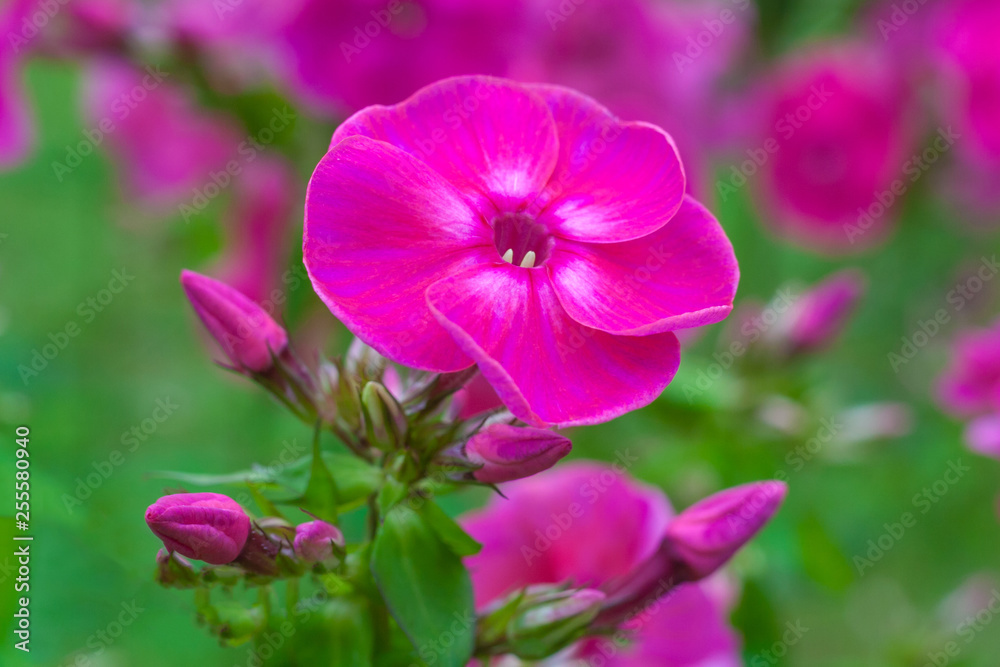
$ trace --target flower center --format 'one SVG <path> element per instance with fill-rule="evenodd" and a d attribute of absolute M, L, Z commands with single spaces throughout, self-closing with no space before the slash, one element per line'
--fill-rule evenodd
<path fill-rule="evenodd" d="M 498 253 L 505 262 L 524 268 L 532 268 L 542 266 L 551 254 L 553 239 L 544 225 L 538 223 L 528 214 L 516 212 L 498 214 L 493 220 L 494 242 Z"/>

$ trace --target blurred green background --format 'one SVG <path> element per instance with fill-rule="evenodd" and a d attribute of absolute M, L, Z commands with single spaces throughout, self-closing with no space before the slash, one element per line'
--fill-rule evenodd
<path fill-rule="evenodd" d="M 0 508 L 13 507 L 14 431 L 19 424 L 31 427 L 32 497 L 31 654 L 17 653 L 2 601 L 0 665 L 203 666 L 247 664 L 246 649 L 223 649 L 193 622 L 194 606 L 188 594 L 161 589 L 151 580 L 158 543 L 143 523 L 143 511 L 170 483 L 148 476 L 157 469 L 223 473 L 274 460 L 286 442 L 308 443 L 310 432 L 251 385 L 213 366 L 177 280 L 181 268 L 205 269 L 220 248 L 219 202 L 191 222 L 146 220 L 123 204 L 107 156 L 94 154 L 60 183 L 50 168 L 80 136 L 79 72 L 70 65 L 35 62 L 28 69 L 28 88 L 38 114 L 40 143 L 27 165 L 0 177 L 0 327 L 3 361 L 0 383 Z M 946 295 L 999 246 L 995 235 L 981 236 L 961 226 L 922 180 L 910 194 L 899 230 L 888 246 L 842 263 L 789 249 L 763 232 L 745 190 L 715 210 L 734 242 L 743 275 L 738 300 L 767 300 L 788 280 L 809 284 L 842 266 L 858 266 L 868 275 L 870 289 L 850 327 L 834 349 L 793 369 L 793 394 L 813 407 L 815 426 L 848 406 L 875 401 L 904 401 L 915 409 L 912 435 L 836 458 L 824 452 L 795 471 L 785 457 L 805 440 L 780 436 L 750 414 L 717 410 L 742 389 L 729 371 L 692 405 L 682 392 L 711 362 L 718 325 L 684 353 L 681 373 L 659 402 L 608 424 L 573 431 L 574 457 L 608 459 L 622 446 L 639 455 L 632 474 L 664 488 L 679 508 L 722 486 L 789 473 L 790 495 L 774 523 L 733 564 L 743 589 L 733 620 L 744 635 L 746 664 L 821 667 L 876 665 L 924 667 L 953 640 L 962 650 L 946 664 L 995 667 L 1000 646 L 1000 619 L 967 642 L 954 634 L 956 621 L 942 615 L 942 601 L 973 574 L 1000 570 L 996 500 L 1000 487 L 999 465 L 963 449 L 960 425 L 941 414 L 931 399 L 931 385 L 944 363 L 948 342 L 963 326 L 984 324 L 1000 311 L 996 285 L 991 283 L 910 362 L 894 373 L 886 357 L 940 308 L 947 308 Z M 846 30 L 859 2 L 797 3 L 762 1 L 762 34 L 775 53 L 816 34 Z M 323 129 L 303 121 L 289 140 L 298 152 L 301 189 L 324 149 Z M 72 321 L 81 330 L 37 376 L 24 381 L 18 369 Z M 860 573 L 855 562 L 907 511 L 917 521 L 873 566 Z M 77 307 L 106 287 L 115 269 L 135 277 L 91 322 Z M 955 460 L 972 468 L 923 514 L 913 497 L 943 477 Z M 290 298 L 286 319 L 294 335 L 317 300 L 304 283 Z M 134 450 L 126 435 L 152 416 L 160 400 L 177 406 Z M 12 587 L 13 543 L 0 532 L 0 589 L 6 597 Z M 809 628 L 782 658 L 768 654 L 790 623 Z M 480 504 L 485 495 L 472 492 L 448 498 L 450 511 Z M 332 351 L 347 344 L 344 331 L 336 327 Z M 117 638 L 119 617 L 130 619 Z"/>

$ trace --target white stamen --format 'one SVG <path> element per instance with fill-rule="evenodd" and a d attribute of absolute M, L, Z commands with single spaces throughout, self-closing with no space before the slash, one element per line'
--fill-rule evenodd
<path fill-rule="evenodd" d="M 520 264 L 520 268 L 533 268 L 535 263 L 536 255 L 535 251 L 528 251 L 525 255 Z"/>
<path fill-rule="evenodd" d="M 508 249 L 502 257 L 503 261 L 512 265 L 513 261 L 513 249 Z"/>

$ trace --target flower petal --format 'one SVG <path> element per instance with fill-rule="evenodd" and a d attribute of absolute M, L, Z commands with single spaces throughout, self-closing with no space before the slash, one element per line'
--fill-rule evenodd
<path fill-rule="evenodd" d="M 651 124 L 639 122 L 624 123 L 591 98 L 558 86 L 536 85 L 530 87 L 547 101 L 558 129 L 559 159 L 545 191 L 534 203 L 539 217 L 556 235 L 570 239 L 600 243 L 621 242 L 645 236 L 667 223 L 680 207 L 685 191 L 685 174 L 674 142 L 663 130 Z"/>
<path fill-rule="evenodd" d="M 614 334 L 643 335 L 705 325 L 723 320 L 731 310 L 739 276 L 739 268 L 731 245 L 719 223 L 704 207 L 687 196 L 676 216 L 666 225 L 643 239 L 613 244 L 592 244 L 558 240 L 548 263 L 556 293 L 570 317 L 584 325 Z"/>
<path fill-rule="evenodd" d="M 349 136 L 362 135 L 390 143 L 425 162 L 460 190 L 481 211 L 514 207 L 535 197 L 547 183 L 557 160 L 558 141 L 552 116 L 544 101 L 521 85 L 490 77 L 478 76 L 446 79 L 426 87 L 398 105 L 366 107 L 344 122 L 332 137 L 331 148 Z"/>
<path fill-rule="evenodd" d="M 601 423 L 650 403 L 669 384 L 679 365 L 679 345 L 673 333 L 639 337 L 619 337 L 578 324 L 567 315 L 543 271 L 497 264 L 475 268 L 443 279 L 431 286 L 426 294 L 432 311 L 466 354 L 472 357 L 509 409 L 522 420 L 535 425 L 553 424 L 568 425 Z"/>
<path fill-rule="evenodd" d="M 419 160 L 390 145 L 364 137 L 350 137 L 324 156 L 312 176 L 307 193 L 304 239 L 304 261 L 317 294 L 348 328 L 383 355 L 403 365 L 439 372 L 453 372 L 473 364 L 430 313 L 424 296 L 427 287 L 444 275 L 452 274 L 483 260 L 485 250 L 495 255 L 489 227 L 478 217 L 456 189 Z"/>

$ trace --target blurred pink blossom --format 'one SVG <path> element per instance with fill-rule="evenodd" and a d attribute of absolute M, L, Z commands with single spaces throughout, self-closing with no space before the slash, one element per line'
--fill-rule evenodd
<path fill-rule="evenodd" d="M 800 296 L 791 307 L 782 326 L 784 337 L 794 351 L 817 351 L 831 344 L 844 330 L 850 317 L 854 312 L 865 289 L 865 277 L 859 270 L 847 269 L 833 274 Z"/>
<path fill-rule="evenodd" d="M 662 491 L 632 481 L 621 468 L 592 463 L 571 463 L 534 477 L 503 486 L 507 499 L 496 498 L 484 509 L 464 516 L 463 527 L 484 546 L 480 553 L 465 560 L 472 575 L 477 607 L 481 607 L 526 585 L 570 581 L 577 585 L 597 587 L 628 574 L 655 554 L 671 522 L 672 510 Z M 609 640 L 595 639 L 582 642 L 561 657 L 566 661 L 605 658 L 607 667 L 637 667 L 641 665 L 703 666 L 709 664 L 721 667 L 739 666 L 739 639 L 727 621 L 728 610 L 710 583 L 684 584 L 627 621 L 626 627 L 635 632 L 635 642 L 626 648 Z"/>
<path fill-rule="evenodd" d="M 1000 459 L 1000 414 L 989 414 L 977 418 L 970 422 L 965 431 L 964 437 L 966 443 L 971 450 L 984 455 Z"/>
<path fill-rule="evenodd" d="M 21 63 L 30 46 L 30 35 L 26 36 L 25 29 L 34 6 L 31 0 L 13 0 L 0 7 L 0 33 L 3 37 L 3 42 L 0 46 L 0 170 L 11 168 L 23 160 L 34 143 L 34 127 L 21 80 Z"/>
<path fill-rule="evenodd" d="M 102 60 L 90 66 L 84 103 L 86 123 L 93 139 L 85 138 L 91 145 L 103 144 L 115 159 L 127 193 L 151 208 L 165 208 L 192 201 L 202 187 L 209 183 L 213 172 L 222 169 L 236 154 L 241 141 L 234 125 L 224 116 L 200 108 L 178 87 L 171 82 L 170 73 L 155 66 L 149 66 L 144 70 L 120 61 Z"/>
<path fill-rule="evenodd" d="M 1000 320 L 988 328 L 968 331 L 959 334 L 952 345 L 951 361 L 938 381 L 937 388 L 938 399 L 944 408 L 961 417 L 968 417 L 1000 410 Z"/>
<path fill-rule="evenodd" d="M 525 81 L 543 81 L 569 86 L 600 100 L 621 117 L 652 122 L 665 128 L 677 143 L 688 174 L 688 190 L 698 197 L 709 193 L 708 153 L 720 138 L 722 80 L 734 70 L 751 43 L 755 12 L 751 0 L 710 0 L 706 2 L 633 0 L 589 0 L 583 3 L 555 3 L 539 0 L 532 5 L 528 47 L 518 53 L 511 75 Z"/>
<path fill-rule="evenodd" d="M 929 53 L 938 86 L 934 98 L 946 122 L 954 125 L 961 138 L 957 145 L 956 160 L 945 181 L 946 192 L 983 220 L 995 224 L 996 214 L 1000 212 L 1000 190 L 995 186 L 1000 179 L 1000 53 L 1000 4 L 991 0 L 957 0 L 937 5 L 929 21 Z"/>
<path fill-rule="evenodd" d="M 276 306 L 284 301 L 282 278 L 287 263 L 290 246 L 290 224 L 300 196 L 299 189 L 292 167 L 279 157 L 258 157 L 245 163 L 234 179 L 232 204 L 226 215 L 228 235 L 223 256 L 214 272 L 221 280 L 239 291 L 257 304 L 268 303 Z"/>
<path fill-rule="evenodd" d="M 879 50 L 856 44 L 821 47 L 806 53 L 799 52 L 768 76 L 761 100 L 762 120 L 756 139 L 755 167 L 742 174 L 748 181 L 760 169 L 759 186 L 764 220 L 782 239 L 820 252 L 840 253 L 857 251 L 879 243 L 890 233 L 898 213 L 898 202 L 910 184 L 907 162 L 915 152 L 916 128 L 909 89 L 901 75 Z"/>
<path fill-rule="evenodd" d="M 322 108 L 335 111 L 352 111 L 368 105 L 394 103 L 435 80 L 459 74 L 505 74 L 511 54 L 517 50 L 524 3 L 520 0 L 307 0 L 282 30 L 282 36 L 289 77 L 303 96 Z"/>

